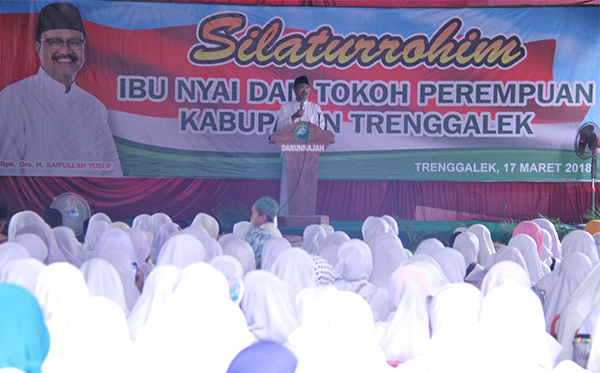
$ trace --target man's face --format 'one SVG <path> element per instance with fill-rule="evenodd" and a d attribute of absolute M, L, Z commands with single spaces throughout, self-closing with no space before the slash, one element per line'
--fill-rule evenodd
<path fill-rule="evenodd" d="M 257 209 L 253 206 L 251 212 L 252 210 L 251 219 L 251 223 L 254 228 L 258 228 L 267 221 L 267 217 L 266 214 L 260 214 Z"/>
<path fill-rule="evenodd" d="M 66 29 L 47 30 L 41 34 L 41 38 L 47 40 L 45 41 L 36 41 L 36 50 L 42 66 L 46 73 L 54 79 L 64 84 L 73 82 L 76 74 L 84 64 L 85 56 L 83 43 L 80 49 L 69 47 L 67 41 L 72 40 L 84 40 L 83 34 L 79 31 Z M 64 41 L 62 47 L 55 49 L 47 42 L 52 39 L 60 39 Z"/>
<path fill-rule="evenodd" d="M 301 83 L 303 84 L 299 84 L 294 87 L 294 91 L 298 101 L 303 102 L 307 100 L 310 92 L 311 87 L 307 84 Z"/>

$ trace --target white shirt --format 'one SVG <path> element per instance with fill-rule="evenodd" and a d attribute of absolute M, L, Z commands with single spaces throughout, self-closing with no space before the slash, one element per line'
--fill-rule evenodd
<path fill-rule="evenodd" d="M 318 125 L 320 128 L 325 129 L 324 120 L 320 106 L 307 100 L 304 104 L 304 113 L 301 118 L 296 118 L 295 122 L 306 121 Z M 292 115 L 300 109 L 301 103 L 293 101 L 282 105 L 278 113 L 278 118 L 276 126 L 276 130 L 280 130 L 292 124 Z"/>
<path fill-rule="evenodd" d="M 123 176 L 115 144 L 108 123 L 108 114 L 104 105 L 96 98 L 73 83 L 69 92 L 65 94 L 65 86 L 51 78 L 41 67 L 37 74 L 10 85 L 0 92 L 0 160 L 16 162 L 18 167 L 18 161 L 41 162 L 47 168 L 21 168 L 21 174 L 28 175 L 59 176 Z M 112 169 L 106 170 L 89 168 L 69 168 L 68 162 L 112 162 Z M 59 161 L 68 163 L 60 168 L 48 168 L 45 163 L 50 161 Z M 0 168 L 0 174 L 15 173 L 15 168 Z"/>

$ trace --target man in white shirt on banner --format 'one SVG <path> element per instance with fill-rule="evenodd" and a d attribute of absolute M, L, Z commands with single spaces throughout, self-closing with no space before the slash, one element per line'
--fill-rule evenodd
<path fill-rule="evenodd" d="M 304 121 L 312 123 L 325 130 L 325 125 L 320 106 L 315 103 L 308 101 L 308 99 L 311 88 L 308 78 L 305 76 L 299 76 L 294 81 L 294 93 L 296 97 L 295 101 L 289 102 L 282 105 L 278 113 L 278 119 L 274 131 L 280 130 L 294 123 Z M 282 152 L 282 175 L 280 191 L 280 215 L 288 215 L 287 175 L 287 161 L 285 156 Z"/>
<path fill-rule="evenodd" d="M 114 140 L 108 124 L 108 112 L 104 105 L 96 98 L 76 85 L 74 78 L 85 62 L 85 32 L 80 14 L 76 7 L 67 3 L 54 3 L 44 7 L 39 14 L 35 46 L 41 64 L 38 73 L 8 86 L 0 94 L 0 161 L 13 162 L 13 167 L 0 167 L 0 174 L 56 176 L 123 176 Z"/>

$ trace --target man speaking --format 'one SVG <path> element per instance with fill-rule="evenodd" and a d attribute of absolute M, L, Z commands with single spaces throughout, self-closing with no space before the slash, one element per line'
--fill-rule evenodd
<path fill-rule="evenodd" d="M 35 47 L 41 66 L 36 74 L 6 87 L 0 94 L 0 160 L 10 162 L 24 175 L 83 176 L 121 176 L 122 172 L 115 144 L 108 123 L 108 114 L 104 105 L 96 98 L 76 85 L 75 76 L 84 64 L 86 36 L 81 17 L 77 8 L 69 3 L 55 3 L 46 6 L 39 13 Z M 0 168 L 0 174 L 16 174 L 9 168 Z"/>
<path fill-rule="evenodd" d="M 305 76 L 299 76 L 294 81 L 294 93 L 296 97 L 296 100 L 282 105 L 279 111 L 275 130 L 280 130 L 290 125 L 295 122 L 306 121 L 314 124 L 324 129 L 324 121 L 321 112 L 320 106 L 315 103 L 308 101 L 309 94 L 311 89 L 308 78 Z"/>

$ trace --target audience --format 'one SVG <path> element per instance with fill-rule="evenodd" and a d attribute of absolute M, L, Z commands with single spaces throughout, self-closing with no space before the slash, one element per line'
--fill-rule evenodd
<path fill-rule="evenodd" d="M 414 254 L 403 247 L 396 220 L 392 216 L 367 217 L 362 228 L 363 239 L 355 239 L 329 225 L 309 225 L 293 244 L 276 227 L 277 201 L 265 196 L 253 205 L 251 222 L 237 222 L 233 232 L 220 236 L 218 220 L 201 212 L 184 231 L 164 213 L 138 215 L 131 226 L 117 224 L 101 212 L 90 217 L 83 244 L 68 227 L 51 228 L 38 214 L 25 210 L 14 215 L 8 224 L 7 242 L 0 245 L 0 371 L 7 367 L 20 372 L 132 372 L 196 371 L 221 373 L 383 372 L 397 370 L 401 372 L 600 372 L 600 292 L 599 255 L 592 234 L 598 234 L 600 222 L 591 222 L 585 229 L 572 231 L 560 241 L 554 225 L 544 218 L 517 224 L 508 246 L 493 242 L 488 227 L 478 224 L 456 230 L 450 248 L 435 238 L 421 241 Z M 0 204 L 0 232 L 7 215 Z"/>

